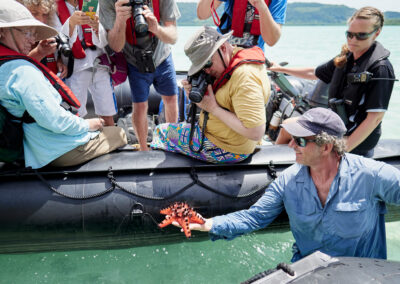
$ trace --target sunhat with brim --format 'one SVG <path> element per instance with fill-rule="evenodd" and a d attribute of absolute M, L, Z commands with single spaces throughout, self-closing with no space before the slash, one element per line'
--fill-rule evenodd
<path fill-rule="evenodd" d="M 35 19 L 27 8 L 21 4 L 13 0 L 0 0 L 0 28 L 25 27 L 34 27 L 36 31 L 36 41 L 47 39 L 54 36 L 58 34 L 57 30 L 51 27 L 46 25 L 39 21 Z"/>
<path fill-rule="evenodd" d="M 317 107 L 319 108 L 313 108 L 307 111 L 302 115 L 292 122 L 281 125 L 287 132 L 293 136 L 301 137 L 305 137 L 317 135 L 322 132 L 326 132 L 327 134 L 341 138 L 345 134 L 347 130 L 341 118 L 336 113 L 329 109 L 323 108 Z"/>
<path fill-rule="evenodd" d="M 213 55 L 218 49 L 221 45 L 227 41 L 233 32 L 233 31 L 225 34 L 221 34 L 215 29 L 211 27 L 207 26 L 203 26 L 187 41 L 184 47 L 185 54 L 188 56 L 192 64 L 188 72 L 188 76 L 195 74 L 202 69 L 207 62 Z"/>

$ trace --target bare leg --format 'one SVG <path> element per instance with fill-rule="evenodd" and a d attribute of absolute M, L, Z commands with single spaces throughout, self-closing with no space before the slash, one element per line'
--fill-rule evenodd
<path fill-rule="evenodd" d="M 165 109 L 165 116 L 166 122 L 171 123 L 176 123 L 178 120 L 178 112 L 177 95 L 169 96 L 163 96 L 164 95 L 161 96 L 164 103 Z"/>
<path fill-rule="evenodd" d="M 145 102 L 137 103 L 133 103 L 132 123 L 135 131 L 136 136 L 139 142 L 140 147 L 140 151 L 147 151 L 149 150 L 147 146 L 148 126 L 147 114 L 148 108 L 148 103 L 147 101 Z"/>
<path fill-rule="evenodd" d="M 113 126 L 115 125 L 114 122 L 113 116 L 100 116 L 105 122 L 105 126 Z"/>

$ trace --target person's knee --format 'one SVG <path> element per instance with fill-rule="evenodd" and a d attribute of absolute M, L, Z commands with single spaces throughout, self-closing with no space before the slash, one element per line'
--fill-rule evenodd
<path fill-rule="evenodd" d="M 173 95 L 171 96 L 161 96 L 163 101 L 166 106 L 176 105 L 177 103 L 177 95 Z"/>
<path fill-rule="evenodd" d="M 147 102 L 133 103 L 132 108 L 133 106 L 133 114 L 136 115 L 146 115 L 148 110 L 148 102 L 146 101 Z"/>
<path fill-rule="evenodd" d="M 117 148 L 123 146 L 127 144 L 127 137 L 125 132 L 122 128 L 115 126 L 109 126 L 103 128 L 102 133 L 108 141 L 113 141 L 113 143 Z"/>

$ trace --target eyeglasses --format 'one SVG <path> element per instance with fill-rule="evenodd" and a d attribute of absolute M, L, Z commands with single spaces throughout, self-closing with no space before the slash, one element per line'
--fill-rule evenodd
<path fill-rule="evenodd" d="M 208 60 L 206 64 L 204 65 L 202 69 L 204 70 L 212 67 L 213 63 L 211 60 Z"/>
<path fill-rule="evenodd" d="M 32 30 L 27 30 L 21 29 L 14 27 L 12 28 L 20 32 L 26 36 L 24 37 L 29 37 L 33 38 L 36 37 L 36 32 Z"/>
<path fill-rule="evenodd" d="M 314 142 L 317 140 L 307 139 L 303 137 L 299 137 L 293 136 L 292 137 L 295 142 L 297 146 L 302 147 L 306 147 L 307 143 L 310 142 Z"/>
<path fill-rule="evenodd" d="M 355 33 L 348 31 L 345 32 L 345 34 L 348 39 L 353 39 L 351 38 L 356 37 L 357 40 L 365 40 L 367 39 L 377 31 L 377 29 L 376 29 L 369 33 L 365 33 L 361 32 L 359 33 Z"/>

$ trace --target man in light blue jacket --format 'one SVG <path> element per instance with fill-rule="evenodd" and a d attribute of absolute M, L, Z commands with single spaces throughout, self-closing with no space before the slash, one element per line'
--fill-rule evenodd
<path fill-rule="evenodd" d="M 22 117 L 25 111 L 34 119 L 33 123 L 23 123 L 24 139 L 24 149 L 25 165 L 35 169 L 50 164 L 54 166 L 67 166 L 79 164 L 111 151 L 126 144 L 126 137 L 124 132 L 121 128 L 113 127 L 103 127 L 104 121 L 98 118 L 92 119 L 82 119 L 63 108 L 60 104 L 62 100 L 60 95 L 56 89 L 44 75 L 35 65 L 24 59 L 17 59 L 3 62 L 0 67 L 0 104 L 15 117 Z M 2 0 L 0 4 L 0 43 L 3 53 L 27 55 L 35 42 L 57 35 L 57 31 L 36 20 L 24 6 L 13 0 Z"/>
<path fill-rule="evenodd" d="M 344 154 L 345 142 L 342 137 L 346 129 L 340 117 L 329 109 L 315 108 L 306 112 L 295 121 L 282 125 L 292 136 L 289 146 L 296 152 L 296 163 L 284 171 L 266 190 L 265 194 L 249 209 L 207 219 L 205 225 L 190 224 L 191 229 L 209 231 L 212 239 L 232 239 L 238 236 L 267 226 L 285 209 L 289 217 L 290 226 L 296 242 L 293 246 L 293 262 L 318 250 L 332 256 L 345 256 L 383 258 L 387 258 L 384 216 L 386 212 L 385 203 L 400 204 L 400 171 L 390 165 L 352 154 Z"/>

